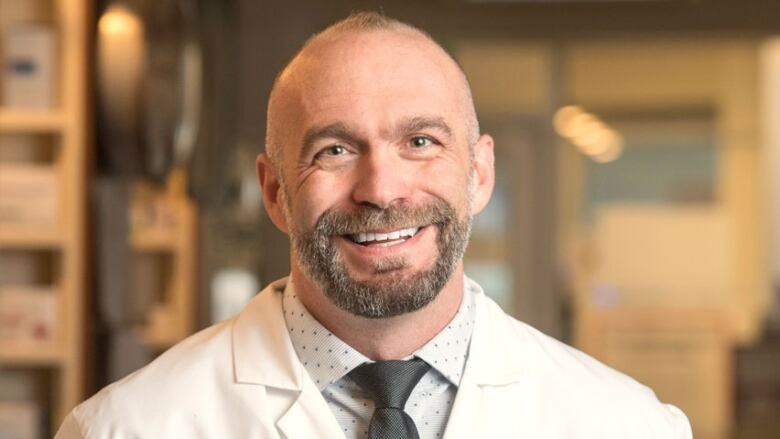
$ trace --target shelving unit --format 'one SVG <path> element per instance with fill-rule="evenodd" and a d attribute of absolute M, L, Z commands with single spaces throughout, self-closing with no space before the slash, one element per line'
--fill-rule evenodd
<path fill-rule="evenodd" d="M 30 226 L 11 224 L 0 224 L 0 248 L 31 249 L 59 249 L 63 243 L 63 237 L 60 231 L 55 227 Z"/>
<path fill-rule="evenodd" d="M 62 130 L 65 125 L 66 117 L 61 111 L 40 110 L 36 111 L 32 110 L 16 110 L 4 108 L 0 108 L 0 129 L 4 133 L 56 133 Z"/>
<path fill-rule="evenodd" d="M 47 135 L 53 139 L 51 159 L 44 165 L 51 166 L 56 176 L 56 202 L 55 220 L 48 223 L 0 222 L 0 254 L 12 252 L 21 253 L 51 252 L 54 256 L 46 287 L 56 295 L 56 317 L 52 335 L 44 341 L 14 340 L 0 339 L 0 369 L 30 370 L 33 375 L 40 373 L 42 367 L 48 375 L 46 394 L 48 398 L 41 412 L 51 414 L 51 419 L 43 424 L 51 425 L 52 431 L 43 434 L 50 437 L 68 412 L 85 397 L 85 307 L 87 298 L 86 229 L 86 207 L 89 172 L 89 139 L 90 107 L 88 103 L 88 40 L 93 5 L 91 0 L 0 0 L 0 31 L 5 31 L 16 25 L 41 24 L 51 29 L 55 37 L 55 106 L 50 109 L 24 109 L 0 106 L 0 149 L 10 136 L 33 137 Z M 0 279 L 0 290 L 17 286 Z"/>
<path fill-rule="evenodd" d="M 0 361 L 3 365 L 22 366 L 57 366 L 63 361 L 64 357 L 62 347 L 54 343 L 39 343 L 35 345 L 28 344 L 0 343 Z"/>
<path fill-rule="evenodd" d="M 152 255 L 162 256 L 168 263 L 161 280 L 162 286 L 158 300 L 151 304 L 144 323 L 134 328 L 140 339 L 155 352 L 161 352 L 192 333 L 195 328 L 196 267 L 197 249 L 197 211 L 195 203 L 186 194 L 186 173 L 180 169 L 173 169 L 168 178 L 165 187 L 156 187 L 143 183 L 136 184 L 131 207 L 131 230 L 129 239 L 131 247 L 136 254 L 142 257 Z"/>

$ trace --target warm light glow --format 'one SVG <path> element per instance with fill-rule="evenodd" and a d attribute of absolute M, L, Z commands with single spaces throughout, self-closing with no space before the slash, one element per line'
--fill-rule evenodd
<path fill-rule="evenodd" d="M 613 131 L 602 124 L 600 126 L 595 128 L 588 133 L 574 140 L 574 142 L 584 154 L 591 156 L 601 155 L 610 149 L 616 135 Z"/>
<path fill-rule="evenodd" d="M 595 130 L 599 129 L 601 122 L 593 115 L 589 113 L 582 113 L 576 115 L 572 118 L 566 131 L 567 137 L 573 141 L 576 139 L 582 138 L 587 136 Z"/>
<path fill-rule="evenodd" d="M 132 132 L 136 129 L 139 112 L 137 106 L 145 68 L 145 53 L 144 30 L 141 20 L 132 10 L 122 6 L 111 6 L 101 17 L 98 24 L 99 30 L 96 43 L 96 74 L 102 113 L 106 120 L 110 120 L 113 128 L 122 132 Z"/>
<path fill-rule="evenodd" d="M 114 5 L 107 9 L 99 20 L 98 26 L 100 33 L 108 35 L 115 34 L 138 34 L 142 26 L 139 19 L 135 14 L 125 7 L 120 5 Z"/>
<path fill-rule="evenodd" d="M 569 105 L 561 108 L 554 114 L 553 124 L 556 131 L 563 137 L 567 138 L 572 137 L 570 132 L 572 121 L 575 117 L 584 113 L 583 109 L 581 107 L 573 105 Z"/>
<path fill-rule="evenodd" d="M 580 149 L 598 149 L 598 144 L 603 142 L 603 140 L 609 136 L 610 129 L 605 126 L 602 122 L 594 118 L 591 122 L 586 125 L 577 136 L 571 139 L 572 143 L 580 147 Z"/>
<path fill-rule="evenodd" d="M 566 139 L 579 149 L 579 151 L 593 160 L 600 163 L 605 163 L 616 160 L 622 153 L 624 148 L 623 140 L 618 132 L 608 126 L 596 116 L 586 111 L 581 107 L 573 105 L 568 105 L 559 109 L 555 114 L 553 120 L 553 125 L 557 133 Z"/>
<path fill-rule="evenodd" d="M 611 162 L 615 160 L 621 156 L 624 150 L 624 143 L 621 137 L 616 133 L 612 131 L 613 135 L 611 141 L 607 145 L 606 150 L 599 154 L 593 155 L 590 156 L 593 161 L 600 163 L 606 163 Z"/>

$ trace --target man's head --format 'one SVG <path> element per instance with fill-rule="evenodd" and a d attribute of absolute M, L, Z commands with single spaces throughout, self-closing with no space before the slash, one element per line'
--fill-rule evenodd
<path fill-rule="evenodd" d="M 458 87 L 455 91 L 462 100 L 460 104 L 466 118 L 467 137 L 470 147 L 479 139 L 479 126 L 469 84 L 465 74 L 453 58 L 434 41 L 426 32 L 410 25 L 374 12 L 354 13 L 311 37 L 278 75 L 272 88 L 268 106 L 266 137 L 266 152 L 274 165 L 279 166 L 283 159 L 284 146 L 279 138 L 286 134 L 277 130 L 286 128 L 276 120 L 280 106 L 284 106 L 285 97 L 282 85 L 294 69 L 299 58 L 318 57 L 316 50 L 330 43 L 334 43 L 345 37 L 371 33 L 397 34 L 417 39 L 429 49 L 442 57 L 442 61 L 454 67 L 454 82 L 449 86 Z"/>
<path fill-rule="evenodd" d="M 405 24 L 371 13 L 353 15 L 310 39 L 277 78 L 268 106 L 267 155 L 258 157 L 258 167 L 266 208 L 275 224 L 290 235 L 293 246 L 292 269 L 314 282 L 333 303 L 354 314 L 369 317 L 387 317 L 418 310 L 433 300 L 455 271 L 462 269 L 461 258 L 468 239 L 472 215 L 486 206 L 493 186 L 492 138 L 480 135 L 466 77 L 450 56 L 424 33 Z"/>

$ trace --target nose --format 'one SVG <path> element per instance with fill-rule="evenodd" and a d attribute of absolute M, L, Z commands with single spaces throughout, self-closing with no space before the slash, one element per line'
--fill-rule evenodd
<path fill-rule="evenodd" d="M 363 205 L 369 205 L 383 209 L 388 207 L 394 203 L 405 201 L 410 197 L 411 183 L 413 170 L 406 164 L 402 158 L 390 151 L 374 151 L 361 157 L 352 196 L 354 202 Z"/>

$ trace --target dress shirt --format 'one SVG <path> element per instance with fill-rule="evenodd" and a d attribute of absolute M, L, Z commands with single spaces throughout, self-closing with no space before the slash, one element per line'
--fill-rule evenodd
<path fill-rule="evenodd" d="M 374 402 L 347 374 L 356 367 L 371 360 L 334 335 L 311 315 L 297 296 L 291 280 L 286 287 L 282 303 L 285 320 L 295 350 L 301 362 L 324 397 L 342 429 L 347 439 L 367 438 L 369 423 L 374 411 Z M 408 358 L 418 357 L 432 366 L 416 387 L 407 402 L 405 410 L 415 422 L 421 439 L 442 437 L 444 433 L 465 365 L 475 318 L 474 292 L 465 287 L 463 299 L 456 314 L 448 326 Z"/>

